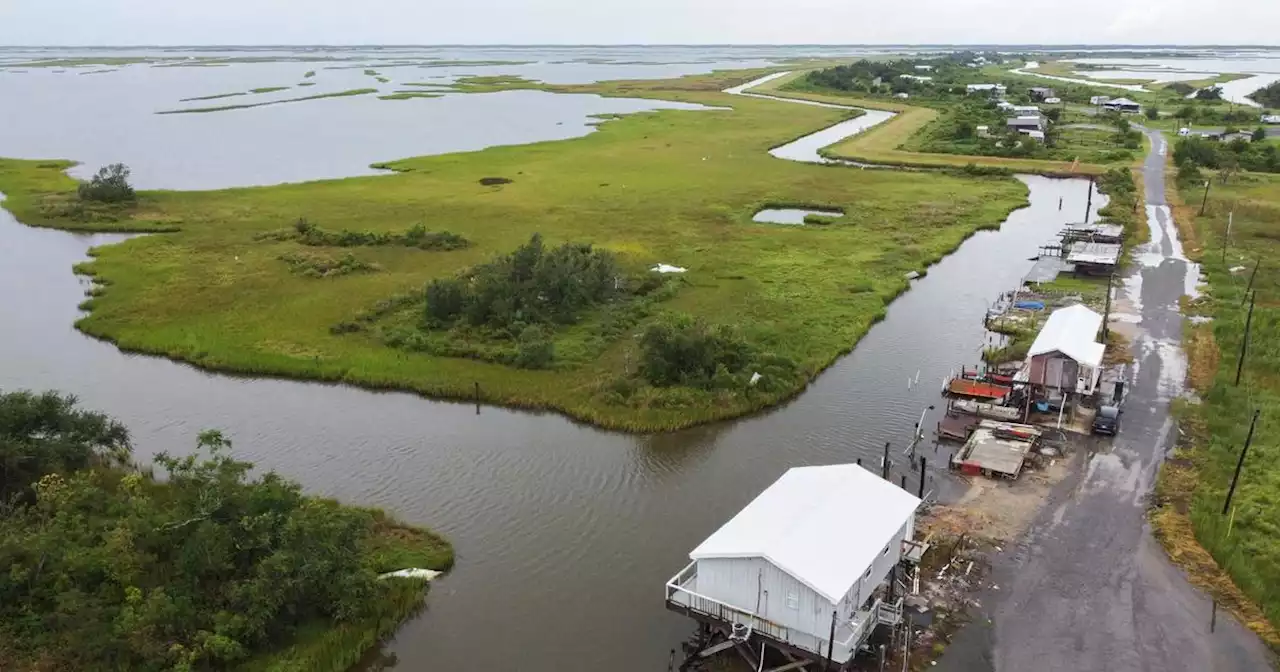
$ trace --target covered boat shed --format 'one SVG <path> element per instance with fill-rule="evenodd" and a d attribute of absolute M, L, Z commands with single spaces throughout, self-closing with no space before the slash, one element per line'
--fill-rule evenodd
<path fill-rule="evenodd" d="M 1074 266 L 1076 272 L 1092 275 L 1109 275 L 1115 271 L 1122 252 L 1122 245 L 1114 243 L 1107 243 L 1083 241 L 1073 243 L 1065 261 Z"/>
<path fill-rule="evenodd" d="M 1027 382 L 1033 385 L 1062 392 L 1089 395 L 1095 391 L 1100 377 L 1105 346 L 1096 341 L 1103 319 L 1101 315 L 1083 305 L 1079 304 L 1053 311 L 1030 347 L 1026 364 Z"/>
<path fill-rule="evenodd" d="M 922 500 L 855 464 L 792 468 L 690 553 L 692 562 L 666 583 L 667 608 L 691 616 L 723 634 L 729 641 L 767 643 L 788 654 L 845 667 L 879 624 L 896 625 L 902 620 L 902 599 L 890 600 L 881 587 L 900 561 L 918 562 L 923 546 L 913 541 L 916 511 Z"/>

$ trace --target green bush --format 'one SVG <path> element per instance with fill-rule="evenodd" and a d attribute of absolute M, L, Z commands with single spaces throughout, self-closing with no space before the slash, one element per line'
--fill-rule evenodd
<path fill-rule="evenodd" d="M 196 453 L 179 459 L 161 452 L 155 459 L 160 478 L 123 466 L 129 454 L 125 428 L 100 415 L 76 410 L 73 398 L 20 392 L 0 395 L 0 448 L 3 452 L 5 501 L 0 510 L 0 660 L 0 668 L 20 670 L 225 670 L 292 642 L 302 626 L 332 631 L 375 629 L 396 586 L 377 580 L 378 560 L 394 551 L 378 533 L 389 523 L 378 513 L 304 495 L 298 485 L 270 472 L 251 474 L 252 465 L 228 457 L 229 442 L 215 431 L 200 434 Z"/>
<path fill-rule="evenodd" d="M 78 189 L 78 195 L 81 200 L 108 203 L 119 203 L 133 201 L 135 197 L 135 193 L 128 181 L 130 174 L 129 168 L 121 163 L 115 163 L 101 168 L 89 181 L 80 183 Z"/>
<path fill-rule="evenodd" d="M 567 324 L 575 322 L 583 311 L 614 296 L 619 283 L 617 263 L 611 253 L 582 244 L 566 244 L 549 250 L 545 249 L 540 234 L 534 234 L 528 243 L 509 254 L 472 269 L 465 279 L 435 280 L 427 288 L 427 326 L 440 329 L 461 319 L 471 326 L 518 332 L 517 327 L 527 324 Z"/>
<path fill-rule="evenodd" d="M 713 327 L 684 316 L 672 320 L 662 321 L 649 326 L 641 338 L 641 373 L 650 384 L 660 387 L 679 385 L 698 387 L 711 387 L 714 383 L 725 384 L 725 374 L 742 374 L 750 361 L 751 353 L 747 344 L 732 328 L 722 325 Z"/>
<path fill-rule="evenodd" d="M 543 369 L 548 368 L 552 365 L 554 358 L 554 345 L 547 334 L 541 327 L 531 325 L 522 330 L 518 338 L 517 352 L 514 363 L 518 368 L 535 369 Z"/>

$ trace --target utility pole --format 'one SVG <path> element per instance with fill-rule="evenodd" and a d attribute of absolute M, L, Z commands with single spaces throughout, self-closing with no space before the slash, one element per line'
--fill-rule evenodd
<path fill-rule="evenodd" d="M 1092 196 L 1093 194 L 1095 183 L 1095 178 L 1091 177 L 1090 179 L 1084 223 L 1088 224 L 1091 211 Z"/>
<path fill-rule="evenodd" d="M 1260 414 L 1260 409 L 1255 409 L 1248 434 L 1243 448 L 1238 460 L 1232 480 L 1222 510 L 1222 516 L 1227 514 L 1238 482 L 1247 453 L 1253 437 L 1255 428 Z"/>
<path fill-rule="evenodd" d="M 1254 282 L 1261 261 L 1256 259 L 1254 268 L 1251 273 L 1249 282 L 1246 290 L 1246 294 L 1242 296 L 1241 305 L 1253 290 Z"/>
<path fill-rule="evenodd" d="M 1204 195 L 1202 201 L 1202 205 L 1199 212 L 1199 215 L 1204 216 L 1207 203 L 1207 198 L 1210 190 L 1211 180 L 1205 180 L 1205 190 Z"/>
<path fill-rule="evenodd" d="M 1225 231 L 1224 240 L 1222 251 L 1222 262 L 1225 267 L 1227 251 L 1229 246 L 1233 220 L 1234 211 L 1229 212 L 1229 216 Z"/>
<path fill-rule="evenodd" d="M 1256 298 L 1256 292 L 1253 292 L 1250 297 L 1250 305 L 1246 322 L 1246 329 L 1243 336 L 1235 381 L 1235 386 L 1239 385 L 1240 380 L 1244 363 L 1247 353 L 1247 348 L 1250 338 L 1252 314 L 1253 315 Z"/>
<path fill-rule="evenodd" d="M 1109 317 L 1111 302 L 1112 287 L 1114 276 L 1114 272 L 1108 276 L 1108 282 L 1105 309 L 1104 310 L 1104 319 L 1102 325 L 1102 339 L 1105 345 L 1109 333 Z"/>

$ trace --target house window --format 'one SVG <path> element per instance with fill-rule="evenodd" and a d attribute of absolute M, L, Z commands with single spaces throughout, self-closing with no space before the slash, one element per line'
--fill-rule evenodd
<path fill-rule="evenodd" d="M 884 556 L 888 554 L 890 550 L 891 545 L 887 545 L 883 550 L 882 552 L 882 556 Z"/>
<path fill-rule="evenodd" d="M 864 580 L 869 579 L 871 574 L 871 568 L 868 568 L 864 574 Z"/>
<path fill-rule="evenodd" d="M 791 609 L 798 609 L 799 605 L 798 595 L 794 592 L 789 591 L 786 595 L 786 606 Z"/>

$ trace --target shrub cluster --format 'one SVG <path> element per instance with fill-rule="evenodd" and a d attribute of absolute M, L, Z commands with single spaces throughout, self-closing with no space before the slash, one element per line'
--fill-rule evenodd
<path fill-rule="evenodd" d="M 441 329 L 460 323 L 520 334 L 526 325 L 549 325 L 574 323 L 585 310 L 614 296 L 621 284 L 615 257 L 609 251 L 594 249 L 590 244 L 566 244 L 550 249 L 545 248 L 540 234 L 534 234 L 528 243 L 517 248 L 514 252 L 474 268 L 462 277 L 433 281 L 426 289 L 425 322 L 428 328 Z"/>
<path fill-rule="evenodd" d="M 135 193 L 128 181 L 130 174 L 129 168 L 120 162 L 102 167 L 89 181 L 80 183 L 78 189 L 78 197 L 84 201 L 92 201 L 104 203 L 121 203 L 135 200 Z"/>

